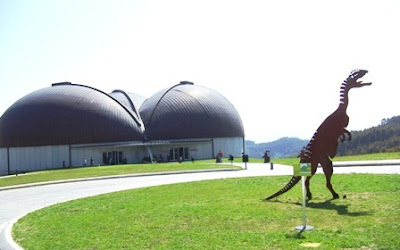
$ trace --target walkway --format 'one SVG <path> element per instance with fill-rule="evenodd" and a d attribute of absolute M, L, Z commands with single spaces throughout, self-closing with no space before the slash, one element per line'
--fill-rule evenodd
<path fill-rule="evenodd" d="M 275 164 L 273 170 L 270 169 L 270 164 L 247 164 L 248 169 L 243 171 L 203 171 L 187 173 L 182 173 L 151 175 L 143 176 L 133 175 L 123 178 L 107 177 L 99 179 L 43 185 L 35 185 L 28 187 L 5 190 L 0 190 L 0 250 L 20 249 L 11 238 L 11 227 L 18 219 L 29 213 L 42 208 L 58 203 L 91 196 L 123 190 L 161 185 L 215 179 L 246 177 L 261 176 L 286 175 L 292 175 L 293 171 L 291 166 L 287 166 Z M 336 174 L 341 173 L 377 173 L 400 174 L 400 161 L 392 161 L 390 162 L 385 162 L 383 166 L 369 166 L 365 163 L 363 167 L 337 167 L 334 170 Z M 371 165 L 376 165 L 380 162 L 370 162 Z M 341 163 L 344 166 L 347 164 Z"/>

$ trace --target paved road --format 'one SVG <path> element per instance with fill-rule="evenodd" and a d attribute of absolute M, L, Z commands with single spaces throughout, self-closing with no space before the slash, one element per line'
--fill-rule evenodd
<path fill-rule="evenodd" d="M 42 208 L 58 203 L 86 197 L 129 189 L 186 182 L 227 178 L 249 177 L 256 176 L 291 175 L 293 171 L 291 166 L 287 166 L 275 164 L 272 171 L 269 164 L 255 164 L 247 164 L 248 169 L 244 171 L 218 171 L 191 173 L 179 173 L 163 175 L 133 176 L 121 178 L 107 178 L 74 182 L 61 183 L 45 185 L 37 185 L 21 188 L 5 190 L 0 190 L 0 250 L 20 249 L 12 240 L 10 234 L 12 225 L 20 218 L 29 213 Z M 370 162 L 371 167 L 366 163 L 361 167 L 344 167 L 350 164 L 341 163 L 340 167 L 335 168 L 335 173 L 381 173 L 400 174 L 400 161 L 394 162 L 385 162 L 384 166 L 377 166 L 380 162 Z M 322 172 L 319 168 L 318 172 Z"/>

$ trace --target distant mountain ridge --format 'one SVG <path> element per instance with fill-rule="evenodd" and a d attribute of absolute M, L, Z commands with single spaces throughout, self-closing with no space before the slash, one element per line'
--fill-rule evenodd
<path fill-rule="evenodd" d="M 262 158 L 266 150 L 270 150 L 270 158 L 283 158 L 293 156 L 297 156 L 302 148 L 308 143 L 308 140 L 303 140 L 298 138 L 288 137 L 284 137 L 275 141 L 266 143 L 255 143 L 254 141 L 246 140 L 246 151 L 250 158 Z"/>
<path fill-rule="evenodd" d="M 382 119 L 381 124 L 361 131 L 352 131 L 352 140 L 339 143 L 338 151 L 337 155 L 353 155 L 384 152 L 400 152 L 400 116 L 396 116 L 391 118 Z M 252 158 L 262 158 L 266 150 L 270 150 L 270 158 L 277 158 L 296 157 L 300 152 L 303 147 L 307 145 L 308 141 L 293 137 L 284 137 L 275 141 L 264 143 L 256 143 L 250 140 L 246 140 L 246 153 Z"/>

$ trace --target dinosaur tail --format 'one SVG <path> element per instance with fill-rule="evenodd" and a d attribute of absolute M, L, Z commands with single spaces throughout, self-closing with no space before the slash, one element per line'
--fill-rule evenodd
<path fill-rule="evenodd" d="M 269 200 L 273 198 L 277 197 L 284 193 L 288 191 L 298 183 L 301 178 L 300 176 L 292 176 L 291 180 L 279 191 L 272 195 L 266 198 L 265 200 Z"/>

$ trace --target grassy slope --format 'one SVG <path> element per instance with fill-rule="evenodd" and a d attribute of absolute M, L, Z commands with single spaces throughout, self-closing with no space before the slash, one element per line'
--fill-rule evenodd
<path fill-rule="evenodd" d="M 52 170 L 35 172 L 24 175 L 12 176 L 5 178 L 0 178 L 0 187 L 23 184 L 59 180 L 104 176 L 113 175 L 118 175 L 155 172 L 200 169 L 207 169 L 233 167 L 235 166 L 216 164 L 214 159 L 197 161 L 195 163 L 189 162 L 184 162 L 181 164 L 175 163 L 137 164 L 91 167 Z M 395 153 L 384 153 L 354 156 L 338 157 L 334 158 L 334 161 L 345 161 L 368 160 L 400 159 L 400 152 Z M 298 158 L 286 158 L 284 159 L 272 159 L 271 162 L 287 165 L 292 165 L 298 162 Z M 263 159 L 250 159 L 250 163 L 263 162 Z M 236 158 L 235 161 L 237 163 L 241 162 L 241 158 Z M 228 159 L 224 159 L 224 163 L 229 163 Z"/>
<path fill-rule="evenodd" d="M 361 155 L 353 156 L 344 156 L 336 157 L 332 160 L 333 162 L 338 161 L 358 161 L 379 160 L 385 160 L 396 159 L 400 159 L 400 152 L 391 152 L 389 153 L 378 153 Z M 284 158 L 280 159 L 273 159 L 271 160 L 272 162 L 286 165 L 293 165 L 299 162 L 299 158 Z M 262 159 L 259 161 L 262 162 Z"/>
<path fill-rule="evenodd" d="M 184 170 L 205 169 L 225 168 L 236 167 L 212 163 L 211 161 L 197 161 L 194 163 L 190 162 L 174 163 L 139 164 L 117 165 L 112 166 L 90 167 L 75 168 L 51 170 L 34 172 L 22 175 L 15 176 L 11 176 L 4 178 L 0 178 L 0 187 L 22 184 L 41 182 L 48 181 L 61 180 L 82 178 L 89 177 L 94 177 L 114 175 L 118 175 L 142 173 L 160 172 Z"/>
<path fill-rule="evenodd" d="M 230 179 L 179 184 L 132 190 L 93 197 L 56 205 L 35 212 L 23 218 L 14 226 L 13 233 L 15 239 L 26 249 L 260 249 L 296 249 L 302 246 L 319 246 L 323 249 L 352 248 L 379 249 L 399 249 L 400 243 L 400 175 L 371 175 L 352 174 L 334 176 L 333 183 L 336 189 L 341 195 L 346 194 L 348 199 L 326 201 L 332 197 L 325 187 L 324 175 L 314 175 L 312 182 L 313 199 L 307 206 L 308 223 L 316 228 L 312 231 L 299 233 L 294 230 L 295 226 L 301 225 L 301 186 L 297 186 L 274 202 L 260 202 L 263 198 L 282 187 L 288 180 L 288 176 Z"/>

